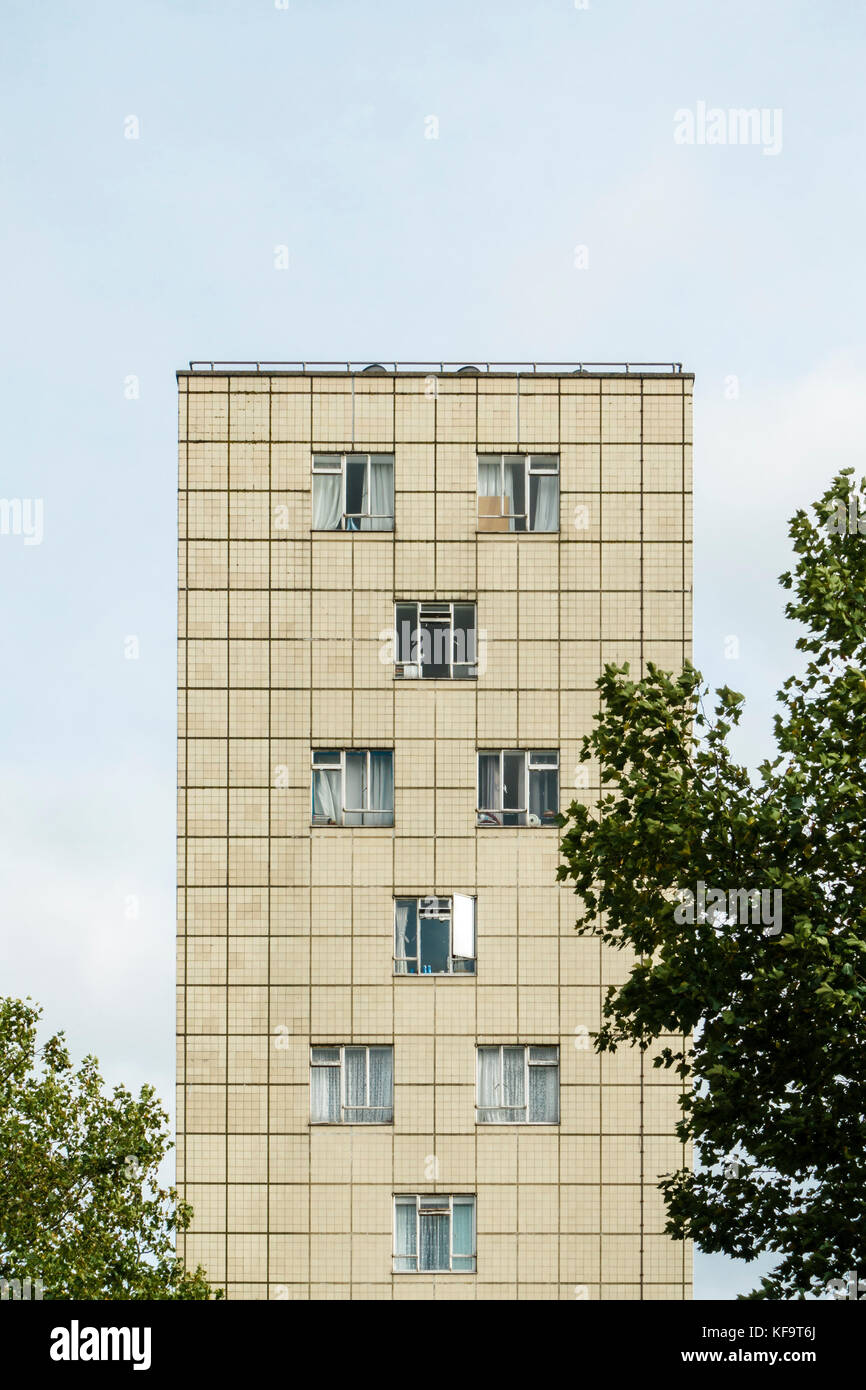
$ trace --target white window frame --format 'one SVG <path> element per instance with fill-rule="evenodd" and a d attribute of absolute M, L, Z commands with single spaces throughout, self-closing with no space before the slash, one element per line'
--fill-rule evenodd
<path fill-rule="evenodd" d="M 311 800 L 310 804 L 311 826 L 318 828 L 341 828 L 360 829 L 391 828 L 394 824 L 394 809 L 390 813 L 390 820 L 381 819 L 347 824 L 345 818 L 346 814 L 355 815 L 383 817 L 388 813 L 369 807 L 357 808 L 345 806 L 346 772 L 346 754 L 366 754 L 366 773 L 365 782 L 368 798 L 371 781 L 371 754 L 389 754 L 391 758 L 392 784 L 392 798 L 394 789 L 394 750 L 387 748 L 374 748 L 362 749 L 350 748 L 338 750 L 313 749 L 311 753 Z M 340 781 L 341 819 L 334 823 L 315 820 L 314 775 L 316 771 L 333 771 L 340 770 Z M 332 762 L 316 762 L 317 757 L 321 758 L 326 754 L 332 754 Z"/>
<path fill-rule="evenodd" d="M 473 896 L 455 893 L 449 896 L 433 895 L 419 897 L 409 894 L 396 895 L 394 899 L 394 948 L 393 963 L 395 976 L 402 978 L 438 978 L 458 976 L 475 977 L 477 961 L 477 899 Z M 446 915 L 449 923 L 449 946 L 448 969 L 443 972 L 431 972 L 423 976 L 420 969 L 420 925 L 423 917 L 445 919 Z M 397 947 L 397 908 L 400 901 L 414 901 L 416 905 L 416 929 L 418 933 L 417 949 L 414 957 L 398 957 L 396 953 Z M 472 956 L 456 954 L 454 949 L 455 921 L 455 910 L 454 906 L 456 899 L 471 905 L 471 927 L 473 952 Z M 454 960 L 472 961 L 473 970 L 454 970 Z M 400 962 L 409 963 L 413 961 L 417 968 L 413 971 L 398 971 L 397 967 Z M 441 902 L 449 905 L 443 910 L 438 909 Z"/>
<path fill-rule="evenodd" d="M 481 498 L 478 473 L 481 462 L 489 465 L 494 460 L 498 460 L 500 473 L 499 501 L 500 513 L 483 516 L 477 506 L 477 525 L 480 530 L 482 520 L 493 521 L 522 516 L 526 522 L 525 528 L 495 533 L 500 534 L 539 534 L 554 535 L 560 531 L 559 523 L 552 531 L 541 531 L 530 527 L 531 506 L 530 493 L 530 479 L 532 475 L 543 475 L 560 477 L 560 456 L 556 454 L 490 454 L 476 455 L 476 496 L 479 503 Z M 524 497 L 527 510 L 523 513 L 507 513 L 503 509 L 506 494 L 505 490 L 504 469 L 506 462 L 522 461 L 524 465 Z M 557 501 L 561 502 L 561 479 L 557 491 Z"/>
<path fill-rule="evenodd" d="M 560 788 L 558 775 L 560 768 L 559 750 L 536 748 L 531 750 L 515 748 L 494 749 L 482 748 L 477 750 L 476 767 L 476 825 L 482 827 L 504 827 L 504 816 L 524 817 L 516 822 L 517 826 L 544 827 L 545 822 L 529 812 L 530 796 L 530 776 L 533 771 L 546 772 L 557 771 L 557 815 L 559 814 Z M 480 760 L 482 756 L 499 756 L 499 785 L 501 794 L 504 788 L 504 756 L 523 755 L 525 760 L 524 775 L 524 794 L 526 804 L 522 807 L 484 807 L 480 806 L 481 796 Z M 549 758 L 555 756 L 556 763 L 538 762 L 538 758 Z M 481 818 L 494 816 L 499 818 L 495 820 Z M 548 824 L 554 826 L 552 819 Z"/>
<path fill-rule="evenodd" d="M 374 513 L 353 513 L 350 519 L 346 511 L 347 471 L 346 464 L 348 460 L 356 461 L 362 459 L 366 461 L 365 466 L 368 471 L 367 493 L 369 499 L 371 492 L 369 481 L 369 472 L 372 457 L 391 459 L 392 475 L 395 467 L 395 456 L 386 452 L 378 453 L 360 451 L 336 454 L 321 452 L 313 453 L 311 470 L 313 479 L 318 475 L 341 475 L 340 499 L 341 513 L 339 526 L 328 530 L 358 534 L 363 529 L 358 525 L 352 526 L 348 525 L 349 520 L 360 520 L 372 518 Z M 384 533 L 394 530 L 395 519 L 393 511 L 390 515 L 390 527 L 377 529 Z M 376 519 L 389 519 L 385 517 L 381 518 L 376 514 Z"/>
<path fill-rule="evenodd" d="M 560 1047 L 554 1044 L 519 1044 L 507 1043 L 498 1045 L 494 1044 L 482 1044 L 476 1046 L 476 1124 L 493 1125 L 538 1125 L 545 1126 L 558 1125 L 560 1121 Z M 524 1052 L 524 1093 L 525 1103 L 523 1107 L 481 1106 L 480 1088 L 481 1076 L 480 1055 L 482 1051 L 491 1051 L 498 1046 L 500 1085 L 503 1072 L 503 1048 L 522 1047 Z M 556 1116 L 554 1120 L 532 1120 L 528 1119 L 530 1099 L 529 1068 L 538 1066 L 555 1068 L 557 1081 L 556 1090 L 557 1097 Z M 523 1109 L 524 1116 L 506 1119 L 490 1118 L 482 1118 L 482 1111 L 507 1109 Z M 546 1049 L 555 1048 L 556 1056 L 553 1060 L 536 1060 L 531 1057 L 533 1047 Z"/>
<path fill-rule="evenodd" d="M 418 636 L 423 619 L 448 620 L 448 663 L 430 663 L 448 665 L 447 676 L 437 675 L 437 679 L 476 679 L 478 672 L 477 662 L 478 652 L 477 602 L 473 600 L 436 601 L 396 600 L 394 610 L 394 653 L 395 679 L 432 679 L 424 676 L 424 669 L 422 645 Z M 473 661 L 455 661 L 455 635 L 454 610 L 456 606 L 471 607 L 474 611 L 474 635 L 475 657 Z M 398 608 L 413 607 L 415 612 L 411 633 L 411 644 L 415 654 L 415 661 L 399 661 L 400 639 L 398 616 Z M 455 676 L 454 667 L 465 668 L 465 673 Z"/>
<path fill-rule="evenodd" d="M 354 1124 L 393 1125 L 394 1109 L 394 1045 L 382 1044 L 351 1044 L 317 1043 L 310 1046 L 310 1065 L 311 1073 L 310 1096 L 310 1125 L 350 1125 Z M 345 1054 L 347 1048 L 365 1048 L 366 1079 L 365 1084 L 368 1101 L 370 1094 L 370 1054 L 373 1047 L 383 1050 L 387 1047 L 391 1052 L 391 1087 L 390 1120 L 381 1120 L 345 1119 L 346 1110 L 357 1112 L 361 1110 L 377 1111 L 389 1108 L 385 1106 L 356 1106 L 348 1103 L 346 1093 L 346 1077 Z M 312 1106 L 313 1097 L 312 1076 L 313 1068 L 339 1068 L 340 1078 L 340 1116 L 339 1120 L 327 1119 L 317 1119 L 313 1117 Z M 323 1049 L 339 1052 L 339 1059 L 326 1061 L 314 1060 L 314 1052 Z"/>
<path fill-rule="evenodd" d="M 473 1273 L 477 1272 L 477 1204 L 475 1194 L 422 1194 L 398 1193 L 394 1195 L 392 1212 L 392 1266 L 395 1273 L 410 1274 Z M 424 1209 L 433 1212 L 447 1212 L 449 1220 L 449 1263 L 447 1268 L 427 1269 L 419 1266 L 421 1239 L 421 1214 Z M 415 1239 L 415 1257 L 397 1253 L 397 1204 L 408 1205 L 414 1201 L 416 1214 Z M 471 1207 L 472 1223 L 471 1254 L 454 1253 L 454 1204 L 465 1205 Z M 415 1269 L 398 1269 L 398 1260 L 416 1259 Z M 455 1258 L 467 1261 L 471 1267 L 464 1269 L 454 1269 Z"/>

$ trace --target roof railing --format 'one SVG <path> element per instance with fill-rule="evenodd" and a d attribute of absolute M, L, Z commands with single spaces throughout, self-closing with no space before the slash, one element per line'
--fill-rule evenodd
<path fill-rule="evenodd" d="M 448 373 L 472 375 L 495 372 L 514 374 L 530 373 L 573 374 L 609 371 L 626 374 L 633 373 L 645 374 L 649 373 L 682 374 L 682 362 L 485 362 L 465 360 L 459 361 L 418 361 L 388 362 L 374 361 L 238 361 L 194 360 L 189 363 L 189 371 L 233 372 L 258 372 L 285 371 L 304 373 L 322 373 L 343 372 L 350 374 L 427 373 Z"/>

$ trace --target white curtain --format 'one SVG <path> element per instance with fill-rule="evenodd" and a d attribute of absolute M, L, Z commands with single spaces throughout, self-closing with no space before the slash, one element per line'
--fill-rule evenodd
<path fill-rule="evenodd" d="M 341 476 L 337 474 L 313 474 L 313 530 L 339 529 L 342 512 L 341 499 Z"/>
<path fill-rule="evenodd" d="M 391 1047 L 375 1047 L 370 1049 L 369 1086 L 368 1103 L 372 1109 L 371 1121 L 378 1123 L 390 1123 L 393 1111 L 393 1051 Z"/>
<path fill-rule="evenodd" d="M 319 1122 L 338 1122 L 340 1118 L 340 1067 L 335 1065 L 311 1066 L 311 1120 Z"/>
<path fill-rule="evenodd" d="M 313 773 L 313 810 L 314 822 L 337 824 L 341 823 L 340 786 L 341 775 L 338 769 L 329 770 L 317 769 Z"/>
<path fill-rule="evenodd" d="M 504 1047 L 503 1052 L 503 1078 L 501 1103 L 512 1111 L 525 1106 L 525 1049 L 521 1047 Z M 512 1119 L 522 1118 L 512 1113 Z"/>
<path fill-rule="evenodd" d="M 345 758 L 345 775 L 346 779 L 345 792 L 345 825 L 364 825 L 363 809 L 365 805 L 366 773 L 366 753 L 347 752 Z"/>
<path fill-rule="evenodd" d="M 525 464 L 523 459 L 511 461 L 506 459 L 503 466 L 504 480 L 505 512 L 509 517 L 509 530 L 514 531 L 517 527 L 516 513 L 520 513 L 521 529 L 525 529 L 526 522 L 523 516 L 525 509 Z"/>
<path fill-rule="evenodd" d="M 500 464 L 498 459 L 490 461 L 478 460 L 478 492 L 480 497 L 500 496 Z"/>
<path fill-rule="evenodd" d="M 500 762 L 498 754 L 480 754 L 479 759 L 479 809 L 496 810 L 501 809 L 500 776 Z"/>
<path fill-rule="evenodd" d="M 410 965 L 414 965 L 414 961 L 408 961 L 406 957 L 415 957 L 417 950 L 417 909 L 414 900 L 404 899 L 396 902 L 395 931 L 395 968 L 397 973 L 409 973 Z"/>
<path fill-rule="evenodd" d="M 393 786 L 393 761 L 391 752 L 372 753 L 370 759 L 370 809 L 378 813 L 370 818 L 370 823 L 376 825 L 393 824 L 394 799 Z"/>
<path fill-rule="evenodd" d="M 558 1119 L 558 1066 L 546 1065 L 542 1066 L 530 1065 L 528 1069 L 529 1073 L 529 1120 L 541 1123 L 556 1123 Z"/>
<path fill-rule="evenodd" d="M 390 456 L 371 455 L 364 473 L 362 508 L 363 516 L 360 522 L 360 530 L 393 530 L 394 510 L 394 476 L 393 461 Z"/>
<path fill-rule="evenodd" d="M 559 501 L 558 475 L 530 475 L 532 514 L 529 525 L 534 532 L 553 532 L 559 529 L 558 505 Z"/>
<path fill-rule="evenodd" d="M 397 1199 L 395 1203 L 395 1261 L 397 1270 L 414 1270 L 416 1266 L 417 1242 L 417 1214 L 415 1198 L 407 1200 Z"/>
<path fill-rule="evenodd" d="M 420 1251 L 419 1268 L 426 1270 L 447 1270 L 450 1265 L 450 1216 L 447 1212 L 438 1213 L 421 1211 L 419 1222 L 420 1230 Z"/>
<path fill-rule="evenodd" d="M 502 1109 L 500 1061 L 500 1050 L 496 1047 L 480 1047 L 477 1051 L 478 1079 L 478 1097 L 479 1121 L 487 1123 L 508 1120 L 508 1114 Z"/>

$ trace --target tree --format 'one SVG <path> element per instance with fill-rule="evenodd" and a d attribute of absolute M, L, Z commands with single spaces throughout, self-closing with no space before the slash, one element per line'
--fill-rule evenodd
<path fill-rule="evenodd" d="M 174 1251 L 174 1234 L 189 1227 L 193 1209 L 157 1185 L 157 1168 L 171 1144 L 164 1127 L 168 1118 L 150 1086 L 143 1087 L 137 1099 L 122 1085 L 106 1095 L 96 1059 L 89 1056 L 74 1068 L 61 1032 L 37 1048 L 37 1027 L 42 1012 L 25 1001 L 0 998 L 0 1279 L 41 1280 L 45 1299 L 204 1300 L 213 1296 L 202 1268 L 187 1273 Z"/>
<path fill-rule="evenodd" d="M 583 904 L 576 927 L 618 949 L 631 947 L 637 960 L 621 987 L 609 988 L 595 1048 L 610 1052 L 623 1043 L 656 1050 L 654 1065 L 675 1069 L 685 1082 L 677 1137 L 695 1143 L 703 1165 L 669 1174 L 659 1184 L 666 1202 L 668 1234 L 747 1261 L 769 1251 L 780 1260 L 749 1298 L 797 1298 L 866 1267 L 866 1015 L 866 777 L 866 541 L 856 520 L 865 507 L 848 468 L 813 507 L 815 522 L 799 510 L 789 525 L 797 566 L 779 582 L 793 593 L 785 615 L 806 628 L 795 644 L 807 657 L 777 694 L 776 757 L 761 764 L 754 779 L 732 758 L 727 737 L 742 715 L 743 696 L 727 688 L 717 689 L 712 713 L 704 706 L 708 690 L 691 664 L 675 677 L 650 665 L 644 679 L 633 680 L 627 667 L 607 666 L 598 682 L 603 704 L 580 756 L 600 762 L 602 793 L 592 807 L 574 802 L 563 822 L 561 880 L 572 880 Z M 855 524 L 840 527 L 842 510 Z"/>

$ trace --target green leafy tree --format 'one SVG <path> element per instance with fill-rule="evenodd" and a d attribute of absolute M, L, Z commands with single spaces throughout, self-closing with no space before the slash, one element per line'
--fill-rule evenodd
<path fill-rule="evenodd" d="M 866 1273 L 866 880 L 866 571 L 864 480 L 856 488 L 850 468 L 840 473 L 809 515 L 799 510 L 789 525 L 797 566 L 780 581 L 792 594 L 785 614 L 804 628 L 797 642 L 805 668 L 784 682 L 775 719 L 775 756 L 751 776 L 731 755 L 727 739 L 742 713 L 743 696 L 721 687 L 711 703 L 699 672 L 689 665 L 676 677 L 649 665 L 645 679 L 632 680 L 628 667 L 607 666 L 599 682 L 602 709 L 580 755 L 599 760 L 603 793 L 593 807 L 574 802 L 563 822 L 561 880 L 571 880 L 582 902 L 577 929 L 637 954 L 623 985 L 609 988 L 595 1047 L 604 1052 L 623 1044 L 654 1048 L 654 1065 L 676 1069 L 684 1083 L 677 1137 L 696 1146 L 702 1166 L 670 1173 L 662 1181 L 670 1235 L 749 1261 L 762 1252 L 777 1256 L 776 1269 L 748 1297 L 787 1299 L 821 1291 L 850 1270 Z M 755 889 L 782 894 L 780 921 L 745 896 Z M 700 883 L 727 895 L 700 912 Z"/>
<path fill-rule="evenodd" d="M 41 1011 L 24 1001 L 0 997 L 0 1279 L 41 1280 L 45 1299 L 204 1300 L 213 1296 L 202 1268 L 187 1273 L 174 1251 L 175 1233 L 189 1227 L 193 1209 L 157 1185 L 157 1170 L 170 1145 L 165 1126 L 168 1119 L 151 1087 L 143 1087 L 137 1099 L 122 1085 L 106 1095 L 95 1057 L 87 1057 L 75 1068 L 60 1032 L 38 1048 L 37 1029 Z"/>

